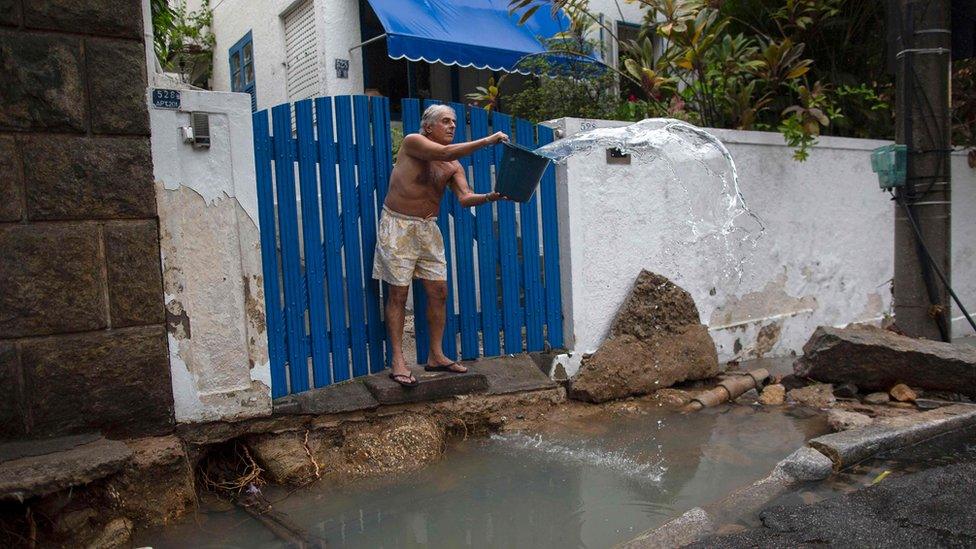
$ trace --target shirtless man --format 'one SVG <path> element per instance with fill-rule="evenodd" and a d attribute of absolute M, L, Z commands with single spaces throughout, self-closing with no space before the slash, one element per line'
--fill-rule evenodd
<path fill-rule="evenodd" d="M 468 369 L 443 354 L 441 343 L 445 327 L 446 281 L 446 263 L 443 239 L 436 222 L 440 203 L 448 184 L 464 207 L 478 206 L 504 198 L 497 193 L 476 194 L 469 188 L 463 168 L 457 160 L 481 148 L 506 141 L 509 137 L 501 132 L 470 142 L 452 144 L 457 123 L 454 110 L 450 106 L 434 105 L 425 110 L 421 122 L 421 133 L 407 135 L 400 145 L 379 224 L 372 277 L 388 283 L 388 297 L 385 309 L 385 318 L 393 357 L 391 378 L 405 386 L 415 386 L 418 382 L 407 367 L 402 351 L 402 341 L 406 300 L 412 278 L 422 279 L 427 298 L 427 317 L 429 325 L 430 353 L 425 370 L 463 373 Z"/>

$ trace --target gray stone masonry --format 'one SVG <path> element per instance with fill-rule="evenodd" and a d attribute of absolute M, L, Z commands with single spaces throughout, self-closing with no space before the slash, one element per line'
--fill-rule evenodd
<path fill-rule="evenodd" d="M 173 408 L 160 268 L 159 235 L 150 151 L 141 0 L 0 0 L 0 259 L 0 440 L 30 440 L 95 431 L 114 437 L 160 434 L 173 430 Z"/>

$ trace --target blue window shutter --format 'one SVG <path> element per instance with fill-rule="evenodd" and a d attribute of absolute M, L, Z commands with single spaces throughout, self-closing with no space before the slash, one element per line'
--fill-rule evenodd
<path fill-rule="evenodd" d="M 256 93 L 252 34 L 250 30 L 229 49 L 231 91 L 250 93 L 252 112 L 256 110 Z"/>

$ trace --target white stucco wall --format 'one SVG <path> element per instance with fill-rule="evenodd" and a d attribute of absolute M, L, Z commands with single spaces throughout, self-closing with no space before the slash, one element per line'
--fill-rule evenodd
<path fill-rule="evenodd" d="M 251 30 L 254 50 L 256 98 L 258 109 L 269 108 L 288 101 L 285 65 L 286 60 L 283 15 L 302 1 L 288 0 L 212 0 L 213 18 L 213 30 L 216 40 L 214 57 L 213 90 L 230 91 L 229 48 Z M 361 42 L 360 35 L 358 0 L 312 0 L 315 4 L 321 91 L 317 95 L 337 95 L 363 93 L 362 62 L 360 49 L 349 52 L 350 48 Z M 337 78 L 334 63 L 337 58 L 350 60 L 348 79 Z"/>
<path fill-rule="evenodd" d="M 201 422 L 267 415 L 271 413 L 270 374 L 265 327 L 263 288 L 251 124 L 250 100 L 247 94 L 181 90 L 182 107 L 178 110 L 153 108 L 150 101 L 151 140 L 157 200 L 171 370 L 176 418 L 178 422 Z M 197 149 L 183 142 L 179 129 L 190 124 L 190 112 L 209 113 L 212 147 Z"/>
<path fill-rule="evenodd" d="M 876 322 L 891 312 L 891 281 L 893 274 L 893 208 L 887 194 L 881 192 L 869 164 L 869 151 L 885 142 L 823 137 L 806 162 L 796 163 L 778 133 L 713 130 L 731 152 L 738 167 L 741 190 L 750 207 L 764 219 L 767 231 L 744 268 L 740 284 L 715 287 L 715 265 L 691 250 L 675 253 L 674 242 L 683 238 L 674 222 L 675 212 L 682 211 L 681 193 L 667 192 L 666 178 L 655 164 L 607 165 L 603 149 L 572 157 L 559 169 L 560 237 L 566 336 L 570 346 L 581 352 L 591 352 L 601 344 L 618 309 L 641 269 L 657 272 L 675 280 L 691 294 L 723 360 L 761 355 L 772 356 L 799 352 L 817 325 L 843 325 L 853 322 Z M 954 163 L 953 247 L 955 288 L 967 303 L 976 304 L 976 286 L 967 274 L 976 266 L 976 236 L 969 213 L 976 204 L 976 177 L 960 155 Z M 556 122 L 569 136 L 579 131 L 582 122 L 589 128 L 625 125 L 618 122 L 565 119 Z"/>

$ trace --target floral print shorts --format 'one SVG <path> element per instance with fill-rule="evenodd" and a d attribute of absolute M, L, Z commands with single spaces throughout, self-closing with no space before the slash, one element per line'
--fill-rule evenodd
<path fill-rule="evenodd" d="M 413 278 L 433 280 L 446 280 L 446 263 L 443 239 L 435 217 L 423 218 L 401 214 L 384 206 L 379 222 L 372 277 L 396 286 L 409 286 Z"/>

